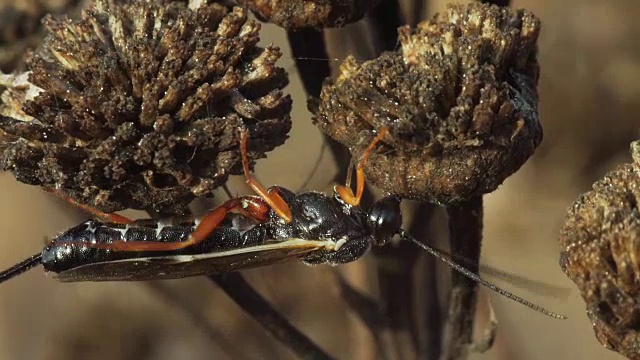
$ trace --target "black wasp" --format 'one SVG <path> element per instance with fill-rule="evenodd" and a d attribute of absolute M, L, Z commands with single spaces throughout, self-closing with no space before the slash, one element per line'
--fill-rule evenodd
<path fill-rule="evenodd" d="M 315 192 L 297 194 L 276 185 L 266 190 L 250 173 L 247 152 L 248 132 L 241 130 L 240 145 L 246 182 L 258 195 L 232 198 L 199 219 L 189 222 L 173 224 L 148 220 L 131 220 L 116 214 L 106 214 L 75 203 L 105 221 L 89 220 L 66 231 L 51 241 L 42 251 L 0 273 L 0 283 L 41 264 L 47 272 L 64 282 L 89 281 L 124 281 L 170 279 L 229 272 L 281 262 L 300 261 L 311 264 L 342 264 L 357 260 L 373 246 L 384 246 L 396 235 L 420 247 L 464 275 L 500 294 L 551 317 L 561 319 L 565 317 L 542 308 L 491 284 L 450 259 L 444 254 L 418 241 L 401 228 L 402 220 L 399 196 L 389 196 L 377 201 L 367 211 L 359 206 L 364 189 L 364 165 L 377 144 L 389 131 L 383 127 L 372 141 L 356 167 L 356 193 L 348 186 L 334 186 L 334 197 Z"/>

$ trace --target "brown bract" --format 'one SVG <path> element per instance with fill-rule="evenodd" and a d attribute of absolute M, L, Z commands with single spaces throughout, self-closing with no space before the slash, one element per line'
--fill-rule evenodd
<path fill-rule="evenodd" d="M 309 101 L 309 108 L 315 114 L 314 121 L 325 133 L 350 148 L 354 156 L 359 158 L 375 130 L 387 125 L 392 133 L 384 139 L 384 145 L 372 155 L 365 169 L 368 180 L 383 190 L 403 197 L 444 204 L 460 202 L 494 190 L 526 161 L 542 139 L 542 129 L 538 120 L 536 88 L 539 70 L 536 58 L 536 45 L 541 23 L 530 13 L 474 3 L 467 5 L 450 5 L 445 12 L 431 21 L 422 22 L 415 30 L 405 27 L 399 29 L 401 50 L 385 53 L 377 59 L 358 64 L 352 57 L 345 61 L 336 80 L 325 84 L 320 99 Z"/>
<path fill-rule="evenodd" d="M 193 10 L 178 2 L 162 5 L 158 2 L 133 1 L 125 5 L 110 5 L 105 1 L 98 1 L 96 6 L 85 12 L 81 20 L 46 18 L 45 25 L 49 33 L 42 49 L 28 57 L 29 73 L 0 77 L 6 89 L 0 97 L 0 167 L 13 173 L 19 181 L 58 189 L 80 202 L 108 212 L 129 208 L 142 209 L 164 214 L 182 213 L 193 197 L 210 195 L 212 190 L 225 182 L 230 174 L 241 174 L 237 128 L 243 126 L 250 131 L 250 157 L 255 160 L 285 141 L 290 127 L 291 98 L 280 91 L 288 82 L 285 70 L 274 65 L 281 54 L 276 46 L 258 47 L 260 25 L 248 19 L 244 9 L 237 7 L 231 11 L 218 4 L 203 5 Z"/>
<path fill-rule="evenodd" d="M 288 30 L 296 30 L 308 28 L 340 27 L 359 20 L 363 17 L 367 10 L 377 4 L 379 0 L 237 0 L 237 3 L 241 4 L 250 8 L 259 19 L 276 24 Z"/>
<path fill-rule="evenodd" d="M 626 164 L 611 172 L 593 185 L 593 190 L 581 195 L 575 203 L 571 206 L 559 239 L 562 250 L 560 264 L 567 276 L 576 283 L 586 304 L 587 313 L 593 325 L 597 338 L 604 346 L 632 359 L 640 359 L 640 264 L 640 213 L 638 206 L 640 195 L 640 142 L 634 142 L 631 147 L 633 158 L 633 164 Z"/>
<path fill-rule="evenodd" d="M 48 13 L 53 13 L 58 14 L 66 12 L 74 12 L 79 6 L 80 0 L 24 0 L 20 1 L 8 0 L 0 0 L 0 71 L 9 72 L 23 65 L 24 54 L 28 48 L 34 47 L 40 44 L 43 37 L 42 35 L 41 22 L 43 16 Z"/>

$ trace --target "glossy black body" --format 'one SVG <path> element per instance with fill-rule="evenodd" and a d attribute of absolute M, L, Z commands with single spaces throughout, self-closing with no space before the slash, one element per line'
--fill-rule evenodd
<path fill-rule="evenodd" d="M 281 187 L 276 188 L 290 207 L 293 217 L 291 223 L 286 223 L 271 209 L 266 222 L 259 223 L 240 214 L 229 214 L 223 223 L 200 244 L 175 251 L 115 251 L 88 247 L 87 243 L 108 243 L 121 240 L 175 242 L 184 241 L 195 228 L 196 223 L 185 223 L 174 225 L 163 225 L 147 220 L 136 222 L 127 226 L 102 223 L 91 219 L 63 233 L 46 246 L 42 254 L 42 263 L 46 271 L 56 274 L 61 281 L 143 280 L 175 278 L 232 271 L 286 261 L 303 261 L 314 264 L 323 263 L 339 264 L 353 261 L 365 254 L 372 244 L 382 244 L 397 232 L 400 225 L 399 198 L 386 198 L 375 204 L 369 213 L 357 206 L 348 206 L 335 197 L 315 192 L 308 192 L 297 195 Z"/>

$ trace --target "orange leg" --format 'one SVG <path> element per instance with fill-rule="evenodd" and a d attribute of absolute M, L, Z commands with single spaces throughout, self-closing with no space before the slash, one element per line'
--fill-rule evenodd
<path fill-rule="evenodd" d="M 238 211 L 259 221 L 266 221 L 269 208 L 267 204 L 261 198 L 253 196 L 247 196 L 231 199 L 207 214 L 202 218 L 196 228 L 189 236 L 186 241 L 178 242 L 127 241 L 120 240 L 109 243 L 88 243 L 87 247 L 118 251 L 170 251 L 182 249 L 199 243 L 206 239 L 220 224 L 230 211 Z M 77 242 L 70 242 L 67 244 L 78 246 Z"/>
<path fill-rule="evenodd" d="M 249 166 L 247 151 L 248 133 L 246 130 L 242 129 L 240 133 L 241 143 L 241 151 L 244 175 L 245 174 L 246 182 L 257 195 L 264 200 L 265 203 L 281 218 L 287 223 L 291 223 L 292 219 L 291 209 L 278 193 L 272 189 L 266 190 L 256 179 L 251 176 Z"/>
<path fill-rule="evenodd" d="M 388 133 L 388 128 L 383 126 L 379 131 L 375 138 L 371 142 L 358 163 L 356 169 L 356 193 L 354 194 L 350 186 L 350 177 L 347 181 L 347 186 L 338 185 L 334 187 L 334 190 L 344 202 L 355 207 L 359 205 L 364 191 L 365 180 L 364 173 L 364 166 L 370 155 L 379 141 Z"/>
<path fill-rule="evenodd" d="M 53 194 L 57 196 L 68 203 L 83 210 L 104 221 L 113 223 L 126 225 L 131 223 L 134 221 L 118 214 L 112 213 L 106 213 L 94 208 L 84 204 L 80 203 L 58 190 L 53 189 L 44 187 L 44 190 Z"/>

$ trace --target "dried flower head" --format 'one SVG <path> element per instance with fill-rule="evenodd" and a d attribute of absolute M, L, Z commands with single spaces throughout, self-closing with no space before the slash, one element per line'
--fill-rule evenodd
<path fill-rule="evenodd" d="M 368 180 L 385 191 L 410 198 L 444 204 L 459 202 L 492 191 L 527 160 L 542 139 L 542 129 L 538 120 L 536 88 L 539 70 L 536 58 L 536 43 L 541 23 L 530 13 L 474 3 L 467 5 L 450 5 L 445 13 L 431 21 L 423 22 L 412 32 L 407 26 L 399 29 L 401 50 L 385 54 L 374 60 L 358 64 L 351 57 L 342 64 L 338 78 L 324 86 L 319 100 L 309 101 L 309 108 L 315 115 L 314 121 L 325 133 L 350 148 L 354 156 L 360 157 L 373 131 L 383 126 L 390 126 L 391 134 L 384 139 L 387 149 L 371 155 L 365 170 Z"/>
<path fill-rule="evenodd" d="M 10 85 L 2 95 L 0 127 L 0 168 L 13 172 L 19 181 L 58 189 L 80 202 L 108 212 L 129 208 L 142 209 L 165 214 L 181 213 L 195 196 L 208 196 L 214 188 L 223 184 L 231 173 L 241 174 L 237 128 L 243 126 L 249 130 L 251 138 L 250 155 L 254 160 L 284 142 L 290 127 L 291 98 L 280 91 L 288 82 L 286 72 L 274 64 L 282 54 L 276 46 L 258 47 L 260 24 L 248 20 L 244 9 L 237 7 L 231 11 L 218 4 L 204 5 L 192 10 L 183 3 L 173 2 L 162 5 L 157 2 L 135 1 L 120 5 L 110 5 L 105 1 L 99 1 L 78 20 L 46 18 L 45 25 L 49 33 L 42 49 L 28 58 L 29 73 L 12 77 L 4 76 L 4 83 Z"/>
<path fill-rule="evenodd" d="M 587 313 L 591 320 L 598 340 L 606 347 L 633 359 L 640 358 L 640 276 L 640 211 L 638 207 L 640 200 L 640 142 L 635 142 L 630 145 L 634 163 L 623 165 L 608 174 L 593 185 L 593 190 L 581 195 L 570 208 L 559 240 L 562 250 L 560 260 L 560 265 L 569 278 L 576 283 L 587 306 Z"/>
<path fill-rule="evenodd" d="M 367 10 L 377 4 L 380 0 L 236 0 L 238 3 L 251 9 L 259 19 L 270 22 L 289 30 L 296 30 L 308 28 L 340 27 L 359 20 L 363 17 Z"/>
<path fill-rule="evenodd" d="M 71 12 L 79 6 L 80 0 L 24 0 L 22 1 L 0 1 L 0 71 L 10 72 L 22 65 L 25 52 L 29 48 L 34 47 L 40 43 L 42 39 L 40 22 L 43 16 L 48 13 L 56 13 Z"/>

